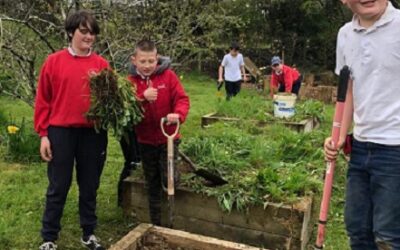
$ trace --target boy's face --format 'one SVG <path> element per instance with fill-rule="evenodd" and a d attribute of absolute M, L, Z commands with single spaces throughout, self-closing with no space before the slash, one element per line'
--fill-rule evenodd
<path fill-rule="evenodd" d="M 352 11 L 354 13 L 358 15 L 360 19 L 365 20 L 370 20 L 375 21 L 382 15 L 386 8 L 388 3 L 388 0 L 341 0 L 342 2 L 343 3 L 347 5 Z"/>
<path fill-rule="evenodd" d="M 80 25 L 75 31 L 72 35 L 71 46 L 72 44 L 73 49 L 80 51 L 88 51 L 92 46 L 95 40 L 96 36 L 91 29 L 91 28 L 88 24 L 86 28 L 82 25 Z"/>
<path fill-rule="evenodd" d="M 235 49 L 231 49 L 230 52 L 231 56 L 236 57 L 238 55 L 239 51 Z"/>
<path fill-rule="evenodd" d="M 151 51 L 150 52 L 142 51 L 139 48 L 136 52 L 136 54 L 131 57 L 132 64 L 134 64 L 135 65 L 137 70 L 140 74 L 144 76 L 148 76 L 152 75 L 155 70 L 157 66 L 157 50 Z"/>

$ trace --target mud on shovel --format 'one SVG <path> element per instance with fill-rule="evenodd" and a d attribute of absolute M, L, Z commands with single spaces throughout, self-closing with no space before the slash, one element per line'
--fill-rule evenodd
<path fill-rule="evenodd" d="M 167 137 L 168 140 L 167 145 L 167 190 L 168 198 L 169 226 L 171 229 L 173 225 L 174 207 L 174 196 L 175 192 L 174 173 L 175 169 L 174 168 L 174 138 L 177 134 L 178 133 L 180 124 L 178 119 L 176 124 L 176 128 L 173 134 L 167 134 L 164 128 L 164 123 L 168 122 L 167 121 L 167 117 L 163 117 L 160 122 L 161 129 L 163 134 Z"/>

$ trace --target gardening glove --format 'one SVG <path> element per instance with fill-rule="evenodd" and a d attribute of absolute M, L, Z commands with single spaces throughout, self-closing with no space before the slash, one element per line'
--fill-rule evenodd
<path fill-rule="evenodd" d="M 47 162 L 49 162 L 53 159 L 52 158 L 51 144 L 47 136 L 43 136 L 42 138 L 41 136 L 40 153 L 40 154 L 43 160 Z"/>

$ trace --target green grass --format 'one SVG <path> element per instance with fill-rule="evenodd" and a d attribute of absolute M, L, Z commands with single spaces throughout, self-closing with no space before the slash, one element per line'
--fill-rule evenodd
<path fill-rule="evenodd" d="M 47 185 L 46 164 L 42 163 L 21 165 L 0 161 L 0 249 L 37 249 L 41 241 L 39 232 L 41 227 L 41 218 L 44 207 L 44 197 Z M 98 196 L 98 207 L 97 212 L 99 225 L 96 233 L 107 247 L 114 243 L 135 226 L 136 222 L 129 218 L 124 218 L 121 209 L 116 206 L 116 198 L 118 177 L 123 165 L 122 153 L 116 140 L 110 136 L 107 160 L 101 180 Z M 198 74 L 185 75 L 183 82 L 191 100 L 191 109 L 186 122 L 182 127 L 183 140 L 188 139 L 201 133 L 200 124 L 200 117 L 206 113 L 215 112 L 218 101 L 216 87 L 214 81 L 205 76 Z M 335 175 L 335 183 L 328 224 L 325 249 L 333 250 L 344 249 L 349 249 L 343 223 L 343 200 L 345 172 L 346 166 L 341 162 L 337 167 Z M 78 188 L 74 179 L 66 204 L 62 221 L 62 229 L 58 243 L 60 249 L 82 249 L 79 240 L 80 234 L 78 210 Z M 24 117 L 32 119 L 32 109 L 20 102 L 7 98 L 1 97 L 0 106 L 6 113 L 10 112 L 18 119 Z M 330 134 L 331 118 L 320 126 L 326 135 Z M 315 202 L 314 206 L 317 214 L 319 210 L 319 202 Z M 322 173 L 326 165 L 318 166 L 318 171 Z M 330 118 L 332 113 L 332 106 L 327 106 Z"/>

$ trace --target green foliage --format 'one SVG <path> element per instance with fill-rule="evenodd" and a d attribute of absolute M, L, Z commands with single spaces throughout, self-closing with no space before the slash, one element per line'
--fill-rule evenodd
<path fill-rule="evenodd" d="M 324 119 L 324 106 L 322 102 L 314 100 L 297 101 L 295 107 L 295 115 L 290 118 L 278 118 L 273 115 L 274 106 L 272 100 L 254 93 L 251 91 L 248 93 L 242 93 L 229 101 L 230 102 L 222 101 L 218 102 L 216 106 L 217 114 L 218 116 L 239 118 L 244 120 L 271 121 L 292 121 L 297 122 L 309 118 L 315 118 L 321 121 Z"/>
<path fill-rule="evenodd" d="M 143 114 L 142 109 L 139 103 L 136 99 L 136 90 L 128 79 L 118 76 L 112 69 L 104 69 L 97 74 L 90 77 L 91 101 L 90 108 L 86 115 L 87 119 L 94 122 L 95 128 L 97 131 L 102 130 L 108 130 L 112 127 L 115 137 L 119 140 L 127 130 L 132 129 L 134 125 L 141 121 Z"/>
<path fill-rule="evenodd" d="M 39 154 L 40 139 L 33 130 L 33 125 L 26 122 L 25 118 L 22 118 L 20 125 L 16 123 L 13 118 L 10 118 L 6 125 L 2 125 L 3 130 L 2 135 L 3 138 L 2 143 L 6 148 L 5 159 L 11 162 L 21 162 L 26 163 L 35 162 L 39 162 L 41 158 Z"/>
<path fill-rule="evenodd" d="M 37 249 L 42 240 L 38 232 L 41 226 L 41 218 L 44 207 L 44 193 L 48 184 L 46 176 L 46 167 L 44 163 L 24 164 L 17 164 L 5 162 L 3 157 L 0 166 L 0 249 Z M 97 213 L 99 221 L 96 233 L 107 248 L 116 242 L 133 228 L 137 222 L 131 218 L 126 218 L 120 209 L 116 208 L 116 187 L 121 169 L 124 163 L 119 143 L 114 137 L 110 137 L 107 153 L 107 161 L 102 176 L 97 198 Z M 189 138 L 203 134 L 219 134 L 226 124 L 217 124 L 210 129 L 199 129 L 201 115 L 212 112 L 215 108 L 215 83 L 207 76 L 196 74 L 186 74 L 183 83 L 191 101 L 191 110 L 187 120 L 182 127 L 182 147 Z M 335 181 L 330 209 L 328 229 L 326 233 L 326 249 L 333 250 L 349 250 L 348 241 L 343 221 L 343 215 L 345 179 L 347 168 L 345 162 L 340 158 L 335 171 Z M 67 200 L 63 215 L 61 236 L 57 242 L 60 249 L 80 249 L 81 245 L 79 239 L 82 233 L 77 219 L 78 209 L 78 187 L 73 180 Z M 279 152 L 279 142 L 275 143 L 274 133 L 277 138 L 287 129 L 276 126 L 272 128 L 259 128 L 253 124 L 241 123 L 241 131 L 255 136 L 259 136 L 268 133 L 269 140 L 262 139 L 254 141 L 250 158 L 253 165 L 256 161 L 261 167 L 263 158 L 269 159 Z M 225 198 L 225 203 L 222 198 L 220 202 L 226 204 L 227 208 L 235 209 L 243 203 L 248 204 L 254 202 L 246 189 L 229 190 L 229 184 L 219 188 L 226 190 L 218 197 Z M 18 117 L 33 117 L 32 108 L 17 100 L 0 96 L 0 106 Z M 321 180 L 325 168 L 325 164 L 322 159 L 299 164 L 298 168 L 305 168 L 309 176 L 318 175 Z M 326 118 L 316 136 L 326 137 L 330 132 L 333 109 L 333 105 L 326 105 Z M 207 191 L 200 180 L 192 175 L 183 175 L 183 179 L 197 190 Z M 248 175 L 238 177 L 242 184 L 248 186 L 247 182 L 256 179 L 258 171 L 250 174 L 251 169 L 247 169 Z M 321 151 L 323 140 L 312 139 L 316 142 L 314 151 Z M 316 194 L 313 211 L 318 211 L 320 194 Z M 238 133 L 235 126 L 230 126 L 225 129 L 231 129 Z M 4 154 L 5 147 L 0 147 L 0 153 Z M 265 155 L 265 147 L 272 153 Z M 243 211 L 248 206 L 242 206 Z M 323 187 L 321 182 L 318 187 Z M 310 245 L 315 241 L 310 240 Z M 210 192 L 216 190 L 210 188 Z"/>
<path fill-rule="evenodd" d="M 323 164 L 323 155 L 322 151 L 323 133 L 316 131 L 305 134 L 294 132 L 282 126 L 278 125 L 265 128 L 256 135 L 250 133 L 255 125 L 241 123 L 240 128 L 236 125 L 219 123 L 194 137 L 184 139 L 181 147 L 184 153 L 190 157 L 200 167 L 222 176 L 229 183 L 221 187 L 211 188 L 199 185 L 199 183 L 187 180 L 186 184 L 199 192 L 218 197 L 221 207 L 229 211 L 233 208 L 243 210 L 251 204 L 266 204 L 270 202 L 283 202 L 287 203 L 294 202 L 300 197 L 307 195 L 318 190 L 321 184 L 316 166 Z"/>

